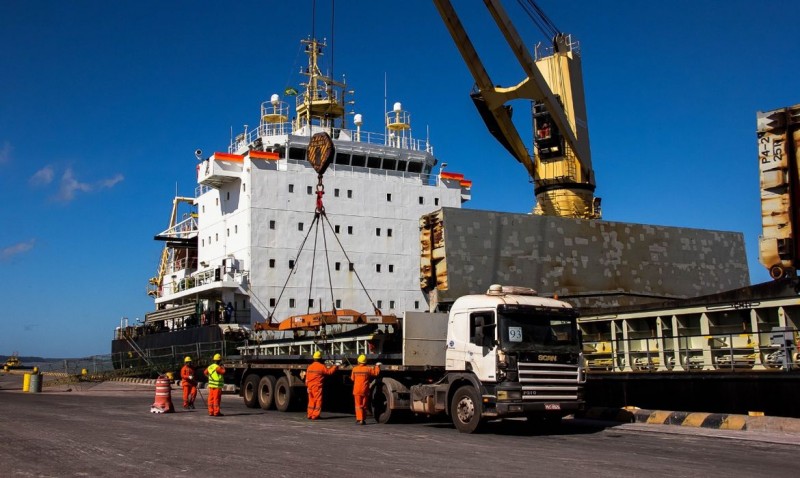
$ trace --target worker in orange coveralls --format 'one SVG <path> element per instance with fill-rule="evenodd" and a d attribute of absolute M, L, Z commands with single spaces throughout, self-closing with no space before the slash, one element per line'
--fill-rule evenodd
<path fill-rule="evenodd" d="M 305 380 L 307 388 L 308 398 L 307 418 L 311 420 L 316 420 L 319 418 L 322 406 L 323 394 L 323 381 L 325 376 L 333 374 L 339 368 L 336 366 L 328 367 L 321 362 L 322 355 L 320 351 L 316 351 L 313 355 L 314 361 L 307 367 Z"/>
<path fill-rule="evenodd" d="M 192 359 L 188 355 L 184 360 L 184 365 L 181 370 L 181 383 L 183 391 L 183 409 L 195 409 L 194 403 L 197 393 L 197 381 L 194 376 L 195 371 L 192 365 Z"/>
<path fill-rule="evenodd" d="M 356 424 L 366 425 L 365 417 L 367 405 L 367 401 L 369 390 L 369 384 L 371 379 L 378 376 L 380 372 L 380 364 L 376 364 L 374 367 L 366 365 L 366 356 L 362 354 L 358 358 L 358 365 L 352 369 L 351 375 L 351 379 L 354 383 L 353 392 L 355 403 Z"/>
<path fill-rule="evenodd" d="M 218 364 L 220 363 L 222 356 L 218 353 L 213 356 L 213 363 L 206 368 L 204 372 L 208 379 L 208 408 L 209 416 L 224 416 L 220 411 L 220 407 L 222 390 L 224 383 L 225 368 Z"/>

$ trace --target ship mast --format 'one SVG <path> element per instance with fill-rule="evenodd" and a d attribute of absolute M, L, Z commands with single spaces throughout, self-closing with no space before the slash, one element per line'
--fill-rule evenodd
<path fill-rule="evenodd" d="M 299 130 L 307 125 L 311 126 L 316 125 L 329 130 L 335 128 L 345 129 L 345 96 L 347 92 L 345 83 L 336 81 L 321 72 L 318 61 L 323 54 L 323 48 L 328 46 L 324 43 L 312 38 L 301 42 L 305 45 L 305 51 L 308 56 L 308 66 L 300 73 L 308 77 L 308 81 L 300 84 L 306 88 L 303 93 L 298 96 L 296 109 L 297 115 L 295 130 Z M 313 130 L 308 132 L 313 134 Z"/>

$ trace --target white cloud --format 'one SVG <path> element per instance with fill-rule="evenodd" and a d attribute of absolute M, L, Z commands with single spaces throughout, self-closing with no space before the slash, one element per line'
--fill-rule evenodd
<path fill-rule="evenodd" d="M 105 188 L 111 188 L 118 183 L 124 180 L 124 176 L 121 174 L 116 174 L 114 177 L 107 179 L 102 180 L 97 183 L 98 187 L 102 189 Z"/>
<path fill-rule="evenodd" d="M 31 239 L 25 242 L 18 243 L 0 250 L 0 260 L 6 260 L 30 250 L 34 247 L 35 239 Z"/>
<path fill-rule="evenodd" d="M 41 186 L 49 184 L 52 182 L 54 175 L 54 171 L 52 166 L 46 166 L 35 173 L 29 180 L 29 184 L 33 186 Z"/>
<path fill-rule="evenodd" d="M 64 173 L 61 179 L 60 190 L 56 197 L 59 200 L 67 202 L 73 200 L 76 191 L 91 192 L 93 187 L 87 183 L 82 183 L 76 179 L 75 179 L 71 168 L 67 168 Z"/>
<path fill-rule="evenodd" d="M 5 141 L 0 149 L 0 164 L 6 163 L 10 161 L 12 148 L 11 144 L 7 141 Z"/>

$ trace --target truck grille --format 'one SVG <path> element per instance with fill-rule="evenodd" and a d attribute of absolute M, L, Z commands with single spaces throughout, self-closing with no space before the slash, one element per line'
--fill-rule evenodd
<path fill-rule="evenodd" d="M 577 400 L 579 388 L 584 382 L 581 371 L 577 365 L 572 365 L 545 363 L 536 363 L 520 362 L 518 366 L 519 374 L 519 380 L 522 386 L 523 399 L 533 401 Z"/>

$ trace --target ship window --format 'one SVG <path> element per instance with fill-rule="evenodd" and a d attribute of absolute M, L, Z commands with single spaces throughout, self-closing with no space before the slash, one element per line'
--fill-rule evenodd
<path fill-rule="evenodd" d="M 335 304 L 337 309 L 341 307 L 341 301 L 340 299 L 336 299 Z"/>
<path fill-rule="evenodd" d="M 275 259 L 269 259 L 269 266 L 270 268 L 274 268 L 275 266 Z"/>
<path fill-rule="evenodd" d="M 391 263 L 388 267 L 389 267 L 389 273 L 393 273 L 394 271 L 394 267 Z"/>
<path fill-rule="evenodd" d="M 439 198 L 434 198 L 434 205 L 437 206 L 439 205 Z"/>
<path fill-rule="evenodd" d="M 338 271 L 341 269 L 341 263 L 339 262 L 335 262 L 335 270 Z"/>
<path fill-rule="evenodd" d="M 314 299 L 309 299 L 308 302 L 308 306 L 309 308 L 313 308 L 314 304 Z"/>
<path fill-rule="evenodd" d="M 230 200 L 230 192 L 226 192 L 226 200 Z"/>
<path fill-rule="evenodd" d="M 307 186 L 307 194 L 310 195 L 312 194 L 312 188 L 313 190 L 312 186 Z"/>
<path fill-rule="evenodd" d="M 353 233 L 353 226 L 348 226 L 348 234 L 352 235 Z"/>
<path fill-rule="evenodd" d="M 300 222 L 299 224 L 298 222 L 298 229 L 299 231 L 303 231 L 304 227 L 304 223 Z"/>
<path fill-rule="evenodd" d="M 403 160 L 398 160 L 397 165 L 397 170 L 400 171 L 406 171 L 407 163 L 408 165 L 407 161 Z"/>
<path fill-rule="evenodd" d="M 205 240 L 203 239 L 201 239 L 201 246 L 205 247 L 204 246 Z"/>
<path fill-rule="evenodd" d="M 367 167 L 370 168 L 377 169 L 381 167 L 381 158 L 377 157 L 369 157 L 367 161 Z"/>
<path fill-rule="evenodd" d="M 387 230 L 387 235 L 388 237 L 392 237 L 392 230 L 393 229 L 389 228 Z"/>
<path fill-rule="evenodd" d="M 334 231 L 337 235 L 340 231 L 340 227 L 339 225 L 335 225 L 334 227 Z"/>
<path fill-rule="evenodd" d="M 276 299 L 274 298 L 270 298 L 269 301 L 270 307 L 275 307 L 276 303 Z"/>
<path fill-rule="evenodd" d="M 390 159 L 386 158 L 388 159 L 384 159 L 383 165 L 383 169 L 390 170 L 394 170 L 396 169 L 397 161 L 394 159 Z"/>
<path fill-rule="evenodd" d="M 295 265 L 295 261 L 293 260 L 289 260 L 289 268 L 292 269 L 293 269 Z"/>
<path fill-rule="evenodd" d="M 354 265 L 351 261 L 349 264 L 349 271 L 354 271 Z"/>
<path fill-rule="evenodd" d="M 408 163 L 408 167 L 407 171 L 411 173 L 420 173 L 422 170 L 422 163 L 418 162 L 413 162 L 413 161 Z"/>
<path fill-rule="evenodd" d="M 352 158 L 351 166 L 356 167 L 364 167 L 366 163 L 366 157 L 362 155 L 353 155 Z"/>
<path fill-rule="evenodd" d="M 382 300 L 378 300 L 377 303 L 377 308 L 382 308 Z"/>
<path fill-rule="evenodd" d="M 419 308 L 419 301 L 415 301 L 414 303 L 414 307 L 417 311 Z"/>
<path fill-rule="evenodd" d="M 380 264 L 376 264 L 376 272 L 379 273 L 381 272 L 381 266 Z"/>
<path fill-rule="evenodd" d="M 215 198 L 215 205 L 219 205 L 219 198 L 217 198 L 219 197 Z"/>
<path fill-rule="evenodd" d="M 352 190 L 347 190 L 347 198 L 353 198 L 353 194 Z"/>
<path fill-rule="evenodd" d="M 389 302 L 389 307 L 390 309 L 394 309 L 395 305 L 395 300 L 394 302 L 393 300 Z"/>
<path fill-rule="evenodd" d="M 339 189 L 337 188 L 335 189 L 334 190 L 334 195 L 335 197 L 339 197 Z"/>
<path fill-rule="evenodd" d="M 391 193 L 387 193 L 386 198 L 387 198 L 387 202 L 391 202 L 392 201 L 392 197 Z"/>
<path fill-rule="evenodd" d="M 349 165 L 350 161 L 350 157 L 349 154 L 341 153 L 337 153 L 335 159 L 335 164 Z"/>
<path fill-rule="evenodd" d="M 230 229 L 228 228 L 226 228 L 226 237 L 229 237 L 230 235 Z"/>
<path fill-rule="evenodd" d="M 419 199 L 419 204 L 422 205 L 424 204 L 424 197 L 420 196 Z"/>
<path fill-rule="evenodd" d="M 246 190 L 246 183 L 242 183 L 242 191 L 245 192 Z"/>
<path fill-rule="evenodd" d="M 294 185 L 289 183 L 288 188 L 289 193 L 293 193 L 294 191 Z"/>
<path fill-rule="evenodd" d="M 306 155 L 306 149 L 304 148 L 290 148 L 289 151 L 289 159 L 296 160 L 304 160 Z"/>
<path fill-rule="evenodd" d="M 290 308 L 294 308 L 295 306 L 295 299 L 291 298 L 290 300 L 289 298 L 289 306 Z"/>
<path fill-rule="evenodd" d="M 218 233 L 215 233 L 215 241 L 218 242 Z"/>
<path fill-rule="evenodd" d="M 208 240 L 210 246 L 212 244 L 211 237 L 211 236 L 208 237 L 209 241 Z"/>
<path fill-rule="evenodd" d="M 269 229 L 275 230 L 275 222 L 274 220 L 270 220 L 269 223 Z"/>
<path fill-rule="evenodd" d="M 205 213 L 205 205 L 203 205 L 202 208 L 202 212 Z"/>
<path fill-rule="evenodd" d="M 381 228 L 376 228 L 376 236 L 380 236 L 381 234 Z"/>
<path fill-rule="evenodd" d="M 234 229 L 234 233 L 237 234 L 238 234 L 238 225 L 235 225 Z"/>

